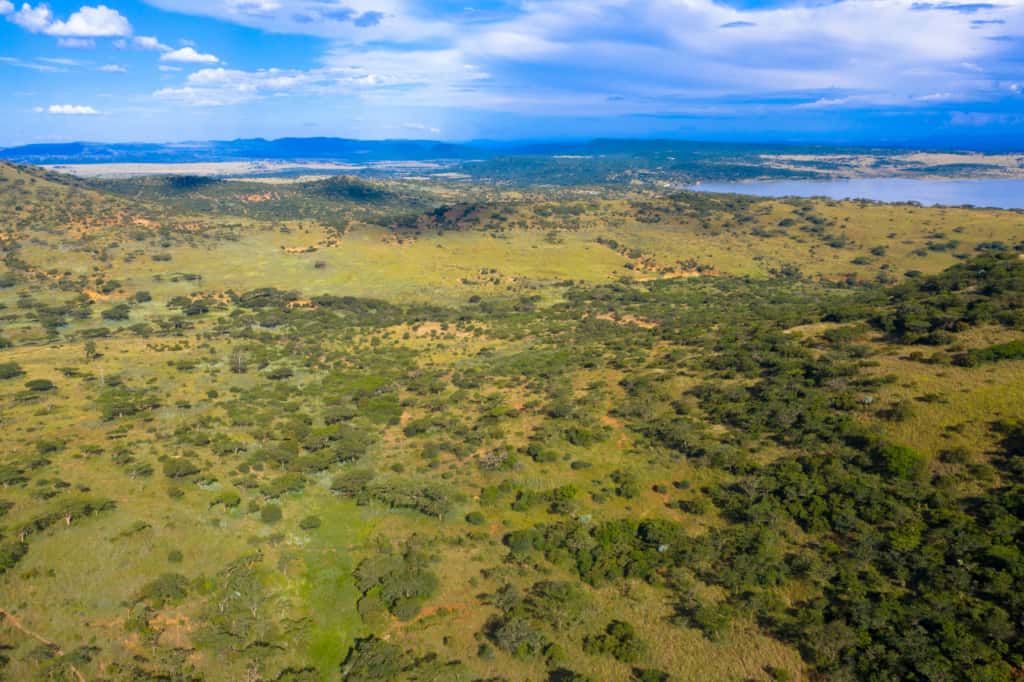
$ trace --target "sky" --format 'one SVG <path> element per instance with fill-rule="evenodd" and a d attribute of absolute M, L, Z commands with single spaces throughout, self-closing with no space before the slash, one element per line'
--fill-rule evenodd
<path fill-rule="evenodd" d="M 109 0 L 107 4 L 0 2 L 0 146 L 81 140 L 115 142 L 330 136 L 369 139 L 571 139 L 623 137 L 876 144 L 923 144 L 1024 150 L 1024 0 L 969 2 L 906 0 L 434 0 Z"/>

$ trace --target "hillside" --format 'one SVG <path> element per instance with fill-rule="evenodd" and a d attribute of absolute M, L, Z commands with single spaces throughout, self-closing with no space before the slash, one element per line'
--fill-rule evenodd
<path fill-rule="evenodd" d="M 87 182 L 27 167 L 0 165 L 0 479 L 0 596 L 4 675 L 10 679 L 211 680 L 585 680 L 1016 679 L 1023 668 L 1024 498 L 1024 217 L 1020 212 L 651 191 L 346 178 L 276 183 L 154 178 Z"/>

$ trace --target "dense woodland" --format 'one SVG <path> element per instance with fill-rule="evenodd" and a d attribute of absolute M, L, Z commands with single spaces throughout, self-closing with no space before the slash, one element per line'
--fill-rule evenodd
<path fill-rule="evenodd" d="M 0 424 L 0 661 L 5 679 L 88 680 L 1014 680 L 1024 672 L 1024 214 L 1010 212 L 611 190 L 598 197 L 586 187 L 518 192 L 417 181 L 307 180 L 277 184 L 182 178 L 87 183 L 25 167 L 4 166 L 0 184 Z"/>

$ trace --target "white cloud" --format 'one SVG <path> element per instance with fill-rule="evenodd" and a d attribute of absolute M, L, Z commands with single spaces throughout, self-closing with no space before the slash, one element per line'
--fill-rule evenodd
<path fill-rule="evenodd" d="M 126 18 L 117 11 L 109 8 L 103 4 L 95 7 L 84 6 L 74 13 L 65 21 L 55 21 L 47 27 L 45 31 L 48 35 L 72 37 L 101 38 L 110 37 L 123 37 L 131 35 L 132 27 Z"/>
<path fill-rule="evenodd" d="M 64 20 L 55 19 L 51 10 L 45 3 L 34 6 L 24 2 L 16 12 L 12 12 L 13 7 L 8 0 L 0 0 L 0 10 L 7 8 L 1 14 L 8 14 L 7 20 L 32 33 L 41 33 L 61 38 L 66 42 L 65 46 L 84 46 L 81 42 L 76 44 L 76 40 L 96 38 L 117 38 L 131 35 L 132 27 L 126 18 L 117 11 L 104 5 L 94 6 L 84 6 Z"/>
<path fill-rule="evenodd" d="M 386 53 L 364 55 L 360 58 L 315 69 L 305 70 L 271 69 L 248 71 L 222 68 L 205 68 L 190 74 L 182 87 L 161 89 L 154 94 L 157 98 L 180 101 L 195 106 L 219 106 L 236 104 L 270 96 L 297 95 L 337 95 L 341 94 L 365 96 L 378 91 L 393 96 L 404 88 L 425 87 L 432 84 L 441 87 L 446 81 L 453 90 L 490 77 L 476 68 L 467 69 L 449 53 L 435 52 L 416 52 L 419 58 L 410 60 L 415 66 L 403 60 L 394 60 Z"/>
<path fill-rule="evenodd" d="M 14 11 L 14 5 L 8 0 L 0 0 L 0 16 L 7 15 Z"/>
<path fill-rule="evenodd" d="M 98 68 L 99 71 L 110 73 L 124 73 L 128 70 L 123 66 L 115 64 L 107 64 L 99 67 Z"/>
<path fill-rule="evenodd" d="M 215 55 L 197 52 L 193 47 L 186 47 L 164 53 L 160 58 L 163 61 L 167 61 L 187 63 L 204 63 L 208 64 L 217 63 L 220 61 Z"/>
<path fill-rule="evenodd" d="M 177 72 L 182 70 L 182 68 L 163 64 L 160 64 L 158 67 L 159 70 L 163 72 Z"/>
<path fill-rule="evenodd" d="M 65 104 L 63 105 L 51 105 L 44 110 L 49 114 L 58 115 L 97 115 L 100 113 L 90 106 Z M 43 111 L 43 108 L 36 108 L 36 111 Z"/>
<path fill-rule="evenodd" d="M 170 10 L 210 16 L 271 32 L 318 36 L 333 40 L 318 69 L 289 72 L 295 83 L 275 89 L 265 71 L 229 71 L 220 79 L 192 80 L 162 91 L 160 96 L 193 104 L 229 104 L 277 94 L 344 94 L 386 106 L 468 107 L 513 112 L 592 116 L 686 112 L 732 113 L 744 107 L 761 107 L 763 112 L 798 107 L 811 110 L 879 106 L 917 107 L 964 99 L 1005 97 L 1013 91 L 996 79 L 1019 72 L 1020 43 L 995 37 L 1024 35 L 1024 0 L 1005 0 L 976 10 L 993 23 L 983 24 L 959 12 L 930 10 L 913 0 L 838 0 L 831 2 L 799 2 L 752 9 L 735 8 L 717 0 L 533 0 L 506 4 L 510 10 L 491 13 L 442 11 L 424 0 L 346 0 L 341 5 L 323 0 L 145 0 Z M 380 11 L 380 21 L 359 27 L 355 17 Z"/>
<path fill-rule="evenodd" d="M 164 52 L 168 52 L 172 50 L 171 47 L 161 43 L 155 36 L 136 36 L 133 40 L 134 45 L 143 49 L 155 50 Z"/>
<path fill-rule="evenodd" d="M 28 3 L 24 3 L 19 10 L 8 17 L 9 21 L 33 33 L 43 32 L 52 22 L 53 16 L 51 11 L 48 6 L 42 4 L 35 8 L 31 7 Z"/>
<path fill-rule="evenodd" d="M 265 96 L 328 87 L 333 81 L 326 72 L 271 69 L 251 72 L 221 68 L 205 68 L 190 74 L 187 78 L 184 87 L 162 89 L 154 93 L 157 98 L 180 101 L 195 106 L 221 106 L 245 102 Z"/>

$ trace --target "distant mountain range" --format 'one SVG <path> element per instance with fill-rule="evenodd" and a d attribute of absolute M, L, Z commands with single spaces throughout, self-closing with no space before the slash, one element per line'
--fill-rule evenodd
<path fill-rule="evenodd" d="M 844 149 L 817 145 L 766 145 L 660 140 L 599 139 L 587 141 L 502 143 L 486 141 L 453 143 L 419 140 L 383 140 L 373 141 L 320 137 L 316 138 L 246 139 L 173 143 L 112 143 L 80 142 L 49 144 L 33 144 L 0 149 L 0 159 L 23 163 L 42 164 L 143 163 L 191 163 L 258 160 L 355 162 L 489 159 L 508 156 L 606 155 L 641 156 L 683 154 L 743 155 L 763 153 L 837 153 Z M 857 153 L 885 153 L 878 149 L 856 148 Z"/>

